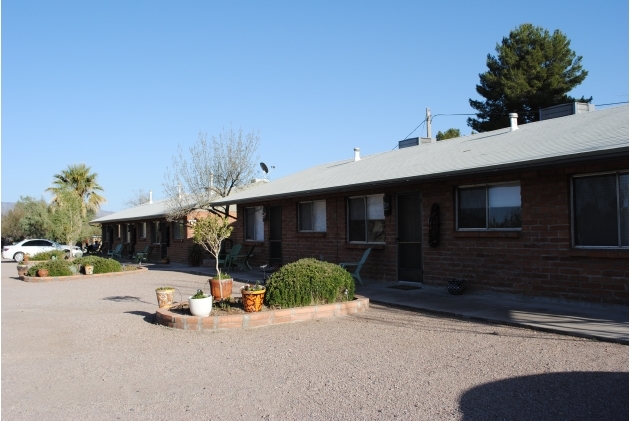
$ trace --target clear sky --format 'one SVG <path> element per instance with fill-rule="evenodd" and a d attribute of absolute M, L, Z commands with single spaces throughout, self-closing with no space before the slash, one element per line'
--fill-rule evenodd
<path fill-rule="evenodd" d="M 565 32 L 590 75 L 571 95 L 592 97 L 595 105 L 629 101 L 629 11 L 627 0 L 582 1 L 570 0 L 514 2 L 496 1 L 200 1 L 113 0 L 103 1 L 62 1 L 2 0 L 2 202 L 15 202 L 22 196 L 51 199 L 45 191 L 51 184 L 53 175 L 75 163 L 86 163 L 96 174 L 108 201 L 102 209 L 119 212 L 135 190 L 153 191 L 154 199 L 163 198 L 164 173 L 180 143 L 186 149 L 196 141 L 200 131 L 213 135 L 228 127 L 260 132 L 260 161 L 276 168 L 269 176 L 273 180 L 321 163 L 353 158 L 353 147 L 361 148 L 361 156 L 391 150 L 423 121 L 427 107 L 435 114 L 473 113 L 468 99 L 480 99 L 475 90 L 489 53 L 494 54 L 496 43 L 523 22 Z M 436 116 L 432 123 L 433 135 L 454 126 L 469 135 L 465 116 Z M 413 135 L 425 136 L 424 126 Z"/>

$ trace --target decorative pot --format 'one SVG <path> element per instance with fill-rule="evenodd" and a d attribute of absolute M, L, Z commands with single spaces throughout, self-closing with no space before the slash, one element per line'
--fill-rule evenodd
<path fill-rule="evenodd" d="M 26 276 L 29 266 L 27 265 L 18 264 L 17 267 L 18 276 L 21 277 Z"/>
<path fill-rule="evenodd" d="M 156 294 L 158 302 L 159 308 L 170 307 L 172 306 L 173 302 L 173 298 L 174 288 L 169 288 L 171 289 L 156 289 Z"/>
<path fill-rule="evenodd" d="M 170 261 L 169 258 L 162 258 L 161 261 L 162 264 L 169 264 Z"/>
<path fill-rule="evenodd" d="M 233 282 L 232 278 L 223 279 L 211 278 L 209 281 L 211 289 L 211 295 L 217 300 L 221 300 L 229 298 L 232 294 Z"/>
<path fill-rule="evenodd" d="M 48 277 L 49 273 L 48 269 L 39 269 L 37 273 L 38 275 L 38 277 Z"/>
<path fill-rule="evenodd" d="M 261 311 L 263 304 L 265 289 L 264 290 L 253 291 L 242 290 L 242 300 L 245 312 L 256 312 Z"/>
<path fill-rule="evenodd" d="M 84 268 L 85 274 L 88 275 L 92 275 L 93 273 L 93 269 L 94 269 L 93 265 L 85 265 Z"/>
<path fill-rule="evenodd" d="M 449 281 L 448 286 L 448 292 L 453 295 L 461 295 L 463 292 L 465 288 L 465 280 L 463 279 L 454 279 Z"/>
<path fill-rule="evenodd" d="M 210 315 L 212 308 L 213 296 L 208 296 L 204 298 L 194 299 L 190 296 L 188 300 L 190 313 L 194 316 L 206 317 Z"/>
<path fill-rule="evenodd" d="M 30 256 L 27 252 L 25 255 L 24 253 L 23 260 L 24 262 L 28 262 L 30 260 Z"/>

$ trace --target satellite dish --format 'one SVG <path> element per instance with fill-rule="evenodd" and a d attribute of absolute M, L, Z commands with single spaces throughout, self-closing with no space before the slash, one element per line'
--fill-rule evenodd
<path fill-rule="evenodd" d="M 261 168 L 266 174 L 269 173 L 268 167 L 267 167 L 265 163 L 261 162 L 260 165 Z"/>

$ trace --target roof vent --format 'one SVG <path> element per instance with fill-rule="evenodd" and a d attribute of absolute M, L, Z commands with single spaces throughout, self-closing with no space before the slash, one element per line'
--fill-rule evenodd
<path fill-rule="evenodd" d="M 509 115 L 511 126 L 511 131 L 519 130 L 518 129 L 518 122 L 517 124 L 518 114 L 516 113 L 510 113 Z"/>
<path fill-rule="evenodd" d="M 360 155 L 360 148 L 354 148 L 354 161 L 358 161 L 361 160 Z"/>

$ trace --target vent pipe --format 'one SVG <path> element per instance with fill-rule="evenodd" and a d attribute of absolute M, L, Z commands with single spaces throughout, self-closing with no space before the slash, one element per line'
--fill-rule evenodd
<path fill-rule="evenodd" d="M 152 190 L 149 190 L 149 204 L 152 204 L 153 203 L 152 196 Z"/>
<path fill-rule="evenodd" d="M 431 117 L 431 113 L 429 108 L 426 108 L 426 122 L 427 134 L 427 138 L 430 139 L 432 138 Z"/>
<path fill-rule="evenodd" d="M 518 129 L 518 125 L 517 121 L 518 115 L 517 113 L 510 113 L 509 115 L 511 126 L 511 131 L 519 130 Z"/>
<path fill-rule="evenodd" d="M 361 160 L 360 155 L 360 148 L 354 148 L 354 161 L 358 161 Z"/>

